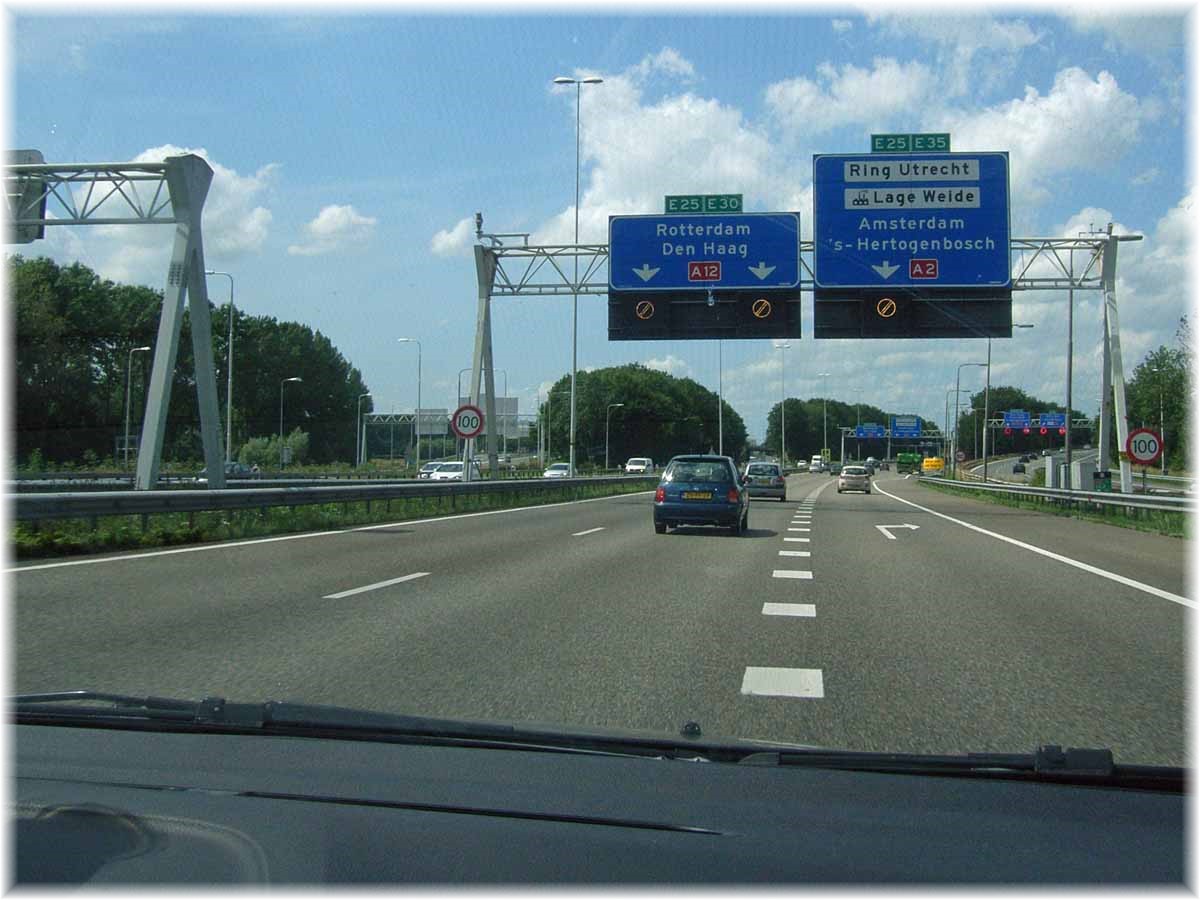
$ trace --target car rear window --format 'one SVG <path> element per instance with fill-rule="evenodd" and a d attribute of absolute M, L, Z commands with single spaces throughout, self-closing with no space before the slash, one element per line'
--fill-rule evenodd
<path fill-rule="evenodd" d="M 768 464 L 758 464 L 749 466 L 748 470 L 748 474 L 753 475 L 779 475 L 779 469 L 777 466 Z"/>
<path fill-rule="evenodd" d="M 866 475 L 867 471 L 864 467 L 852 466 L 847 466 L 842 469 L 842 474 L 847 475 Z"/>
<path fill-rule="evenodd" d="M 665 477 L 666 481 L 731 483 L 732 477 L 728 465 L 717 462 L 678 462 L 673 464 Z"/>

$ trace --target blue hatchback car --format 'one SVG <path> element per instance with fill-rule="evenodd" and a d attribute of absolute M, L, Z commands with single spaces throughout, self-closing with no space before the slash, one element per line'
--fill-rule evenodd
<path fill-rule="evenodd" d="M 674 457 L 665 468 L 655 494 L 653 520 L 656 533 L 663 534 L 670 527 L 685 525 L 712 525 L 728 527 L 733 535 L 743 535 L 748 528 L 749 494 L 739 477 L 733 460 L 727 456 L 695 455 Z"/>

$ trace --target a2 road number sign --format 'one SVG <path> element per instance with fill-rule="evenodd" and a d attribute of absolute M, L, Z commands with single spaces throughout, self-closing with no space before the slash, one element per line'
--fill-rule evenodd
<path fill-rule="evenodd" d="M 478 407 L 468 404 L 464 404 L 454 411 L 450 421 L 451 429 L 459 438 L 470 439 L 478 436 L 484 429 L 484 414 Z"/>
<path fill-rule="evenodd" d="M 1163 447 L 1160 435 L 1156 432 L 1147 428 L 1140 428 L 1129 433 L 1126 443 L 1126 452 L 1132 462 L 1147 466 L 1154 464 L 1161 458 Z"/>

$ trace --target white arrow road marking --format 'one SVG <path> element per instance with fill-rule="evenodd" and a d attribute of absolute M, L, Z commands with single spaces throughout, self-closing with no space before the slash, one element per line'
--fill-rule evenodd
<path fill-rule="evenodd" d="M 894 535 L 890 533 L 889 529 L 904 529 L 917 530 L 921 526 L 910 524 L 901 524 L 897 525 L 875 525 L 875 527 L 889 539 L 894 540 L 898 539 Z"/>
<path fill-rule="evenodd" d="M 899 266 L 890 265 L 886 259 L 881 265 L 873 265 L 872 269 L 876 271 L 882 278 L 889 279 L 894 272 L 898 270 Z"/>
<path fill-rule="evenodd" d="M 633 269 L 634 273 L 638 275 L 642 280 L 643 282 L 647 282 L 657 274 L 660 270 L 660 268 L 652 268 L 646 263 L 644 263 L 641 269 Z"/>
<path fill-rule="evenodd" d="M 762 280 L 769 276 L 776 268 L 776 266 L 766 266 L 765 262 L 760 260 L 760 261 L 757 267 L 748 267 L 750 271 Z"/>

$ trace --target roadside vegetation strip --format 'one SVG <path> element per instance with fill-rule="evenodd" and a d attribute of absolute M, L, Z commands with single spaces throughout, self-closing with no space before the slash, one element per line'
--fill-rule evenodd
<path fill-rule="evenodd" d="M 946 494 L 969 497 L 1015 508 L 1023 509 L 1175 537 L 1189 537 L 1190 517 L 1183 511 L 1157 510 L 1104 505 L 1089 505 L 1084 501 L 1069 502 L 974 489 L 961 483 L 920 481 L 921 485 Z"/>
<path fill-rule="evenodd" d="M 334 502 L 301 506 L 214 510 L 152 514 L 144 518 L 139 514 L 104 516 L 93 519 L 63 519 L 16 523 L 11 531 L 14 556 L 20 560 L 232 540 L 421 518 L 458 512 L 477 512 L 539 505 L 646 491 L 646 485 L 637 483 L 611 484 L 531 486 L 528 491 L 515 491 Z"/>

